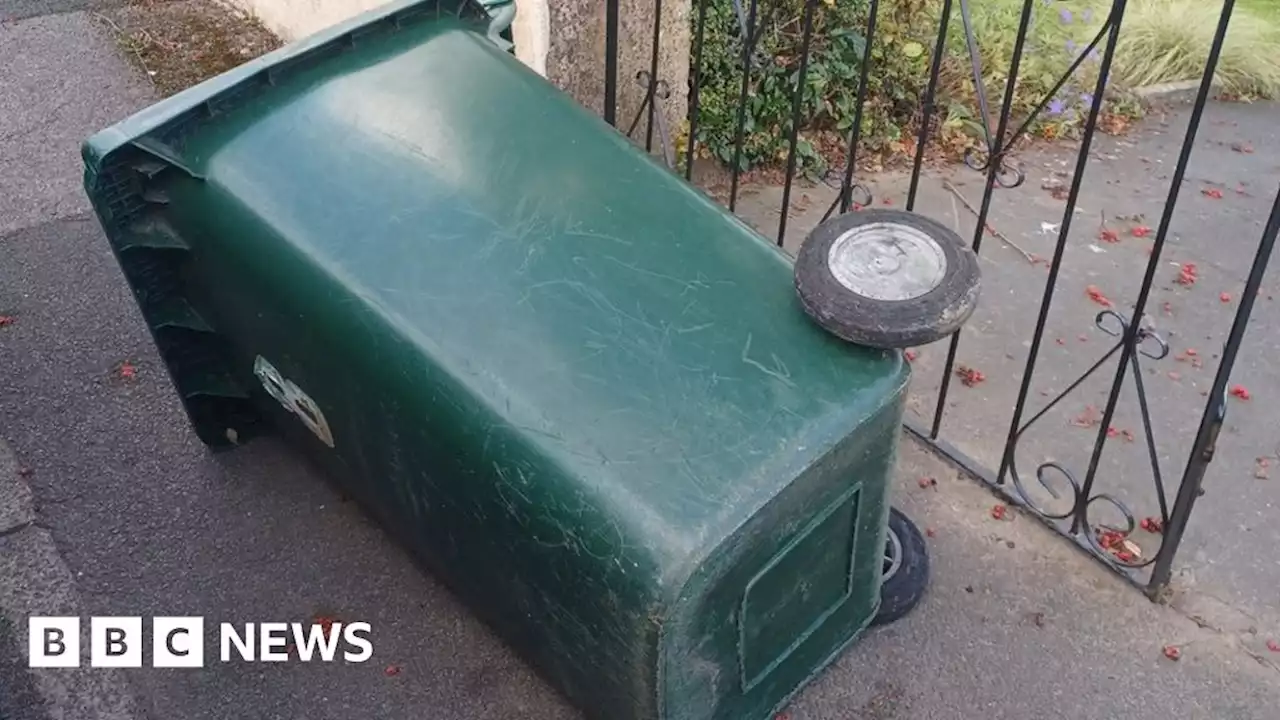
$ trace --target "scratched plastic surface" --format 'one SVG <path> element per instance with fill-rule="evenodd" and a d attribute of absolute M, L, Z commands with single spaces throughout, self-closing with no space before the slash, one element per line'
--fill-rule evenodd
<path fill-rule="evenodd" d="M 85 145 L 86 187 L 199 436 L 213 447 L 227 448 L 263 432 L 278 432 L 318 462 L 588 717 L 601 719 L 764 720 L 856 638 L 876 610 L 887 491 L 908 373 L 900 355 L 849 346 L 830 338 L 807 320 L 794 298 L 789 263 L 773 247 L 485 39 L 483 18 L 453 5 L 402 2 L 181 94 L 91 138 Z"/>

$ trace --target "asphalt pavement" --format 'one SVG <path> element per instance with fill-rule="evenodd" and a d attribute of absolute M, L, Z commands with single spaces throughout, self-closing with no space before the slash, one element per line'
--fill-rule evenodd
<path fill-rule="evenodd" d="M 151 101 L 151 91 L 88 13 L 80 10 L 7 21 L 0 28 L 0 313 L 15 320 L 0 330 L 0 435 L 15 457 L 0 479 L 0 503 L 11 511 L 26 503 L 32 516 L 0 529 L 0 708 L 18 717 L 285 720 L 573 718 L 578 715 L 365 516 L 286 448 L 268 438 L 228 454 L 211 455 L 194 438 L 103 237 L 79 190 L 79 140 Z M 931 533 L 934 575 L 930 593 L 914 615 L 867 635 L 804 692 L 788 711 L 793 720 L 1124 717 L 1133 720 L 1166 720 L 1170 717 L 1272 719 L 1280 692 L 1280 671 L 1260 647 L 1280 627 L 1226 628 L 1150 602 L 1037 524 L 1015 512 L 1002 522 L 991 518 L 992 495 L 909 441 L 903 447 L 895 501 Z M 374 659 L 362 665 L 217 663 L 199 670 L 145 668 L 91 676 L 86 669 L 26 672 L 24 616 L 32 611 L 125 616 L 202 615 L 207 622 L 307 621 L 318 615 L 373 624 Z M 921 475 L 939 479 L 937 487 L 918 488 Z M 1165 646 L 1180 647 L 1181 660 L 1167 659 Z M 118 372 L 124 361 L 137 368 L 132 378 Z"/>

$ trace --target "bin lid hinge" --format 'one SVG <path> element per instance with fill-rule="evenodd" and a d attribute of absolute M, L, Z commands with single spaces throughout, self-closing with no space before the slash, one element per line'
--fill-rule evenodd
<path fill-rule="evenodd" d="M 205 178 L 190 167 L 174 148 L 167 144 L 154 138 L 142 135 L 131 142 L 133 146 L 169 166 L 177 169 L 194 179 L 203 181 Z M 137 168 L 149 176 L 155 172 L 148 172 L 144 169 Z"/>

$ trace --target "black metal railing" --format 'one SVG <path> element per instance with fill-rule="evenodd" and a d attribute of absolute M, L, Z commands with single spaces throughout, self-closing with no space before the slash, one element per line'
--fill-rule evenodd
<path fill-rule="evenodd" d="M 980 254 L 995 193 L 1023 185 L 1025 174 L 1011 154 L 1059 92 L 1088 57 L 1099 61 L 1052 255 L 998 467 L 994 470 L 956 448 L 943 431 L 962 330 L 950 338 L 930 424 L 906 421 L 907 430 L 1016 505 L 1024 508 L 1156 598 L 1169 583 L 1174 562 L 1226 415 L 1228 384 L 1280 226 L 1280 192 L 1276 197 L 1260 241 L 1195 436 L 1171 502 L 1162 471 L 1141 362 L 1168 356 L 1169 344 L 1146 323 L 1155 274 L 1162 261 L 1192 150 L 1200 129 L 1235 2 L 1225 0 L 1182 142 L 1150 253 L 1129 317 L 1109 308 L 1096 316 L 1095 325 L 1115 340 L 1084 373 L 1033 413 L 1029 409 L 1031 391 L 1087 166 L 1093 146 L 1128 2 L 1114 0 L 1100 29 L 1027 116 L 1015 120 L 1015 89 L 1023 62 L 1033 9 L 1049 0 L 1023 0 L 999 108 L 990 108 L 969 0 L 938 0 L 938 26 L 919 107 L 906 210 L 916 207 L 926 149 L 934 136 L 940 73 L 955 10 L 958 6 L 981 129 L 978 146 L 964 154 L 964 165 L 986 177 L 970 247 Z M 676 158 L 658 106 L 669 90 L 658 74 L 663 0 L 655 0 L 650 68 L 636 77 L 645 88 L 645 100 L 626 133 L 633 134 L 643 113 L 648 117 L 643 146 L 653 150 L 655 120 L 668 165 L 682 161 L 685 179 L 693 179 L 700 115 L 708 5 L 731 1 L 741 29 L 741 79 L 727 207 L 734 211 L 740 194 L 747 104 L 751 97 L 761 20 L 769 0 L 694 0 L 687 124 L 682 158 Z M 1143 557 L 1115 549 L 1141 525 L 1133 511 L 1114 495 L 1098 489 L 1099 466 L 1126 383 L 1131 381 L 1138 403 L 1144 449 L 1150 462 L 1160 528 L 1159 549 Z M 1038 491 L 1016 459 L 1028 429 L 1112 361 L 1115 367 L 1083 479 L 1062 461 L 1042 462 L 1032 472 Z M 871 192 L 855 179 L 870 74 L 875 60 L 871 49 L 883 3 L 869 0 L 854 113 L 836 195 L 822 219 L 871 202 Z M 796 171 L 803 96 L 818 0 L 804 0 L 800 22 L 800 55 L 796 65 L 777 244 L 784 244 Z M 606 0 L 605 119 L 615 125 L 618 90 L 619 0 Z M 1121 523 L 1105 525 L 1090 516 L 1100 503 Z M 1053 509 L 1034 498 L 1041 491 L 1066 504 Z"/>

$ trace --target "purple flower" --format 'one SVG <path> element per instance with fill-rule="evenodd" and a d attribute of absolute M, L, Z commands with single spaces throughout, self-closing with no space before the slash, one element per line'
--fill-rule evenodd
<path fill-rule="evenodd" d="M 1067 52 L 1072 53 L 1076 52 L 1077 46 L 1074 40 L 1068 39 L 1065 44 Z"/>
<path fill-rule="evenodd" d="M 1066 8 L 1060 10 L 1059 14 L 1061 22 L 1065 24 L 1069 24 L 1072 22 L 1073 18 L 1071 11 Z"/>
<path fill-rule="evenodd" d="M 1059 98 L 1053 98 L 1047 106 L 1047 113 L 1052 116 L 1057 116 L 1062 114 L 1064 110 L 1064 104 Z"/>
<path fill-rule="evenodd" d="M 1099 61 L 1099 53 L 1097 48 L 1095 47 L 1088 53 L 1088 58 L 1093 61 Z"/>
<path fill-rule="evenodd" d="M 1080 95 L 1080 99 L 1084 105 L 1088 105 L 1091 106 L 1094 100 L 1094 96 L 1090 93 L 1087 92 Z"/>
<path fill-rule="evenodd" d="M 1091 8 L 1087 8 L 1083 11 L 1082 18 L 1085 23 L 1088 23 L 1092 21 L 1093 14 L 1093 10 Z"/>

